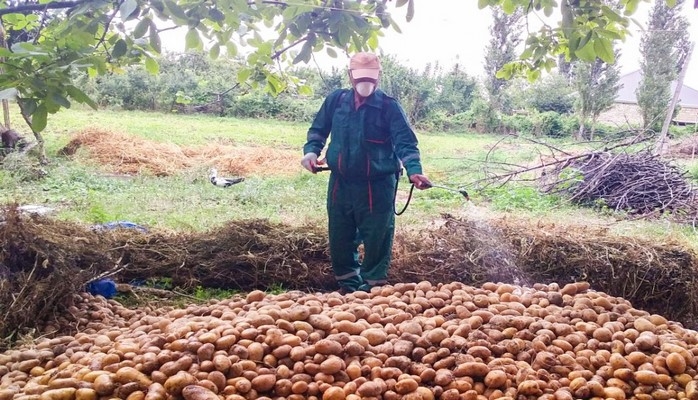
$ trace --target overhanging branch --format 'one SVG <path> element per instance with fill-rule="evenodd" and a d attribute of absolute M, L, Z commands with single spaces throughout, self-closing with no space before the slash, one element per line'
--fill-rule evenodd
<path fill-rule="evenodd" d="M 79 5 L 89 2 L 91 0 L 78 0 L 74 1 L 60 1 L 52 2 L 44 4 L 24 4 L 4 9 L 0 9 L 0 16 L 8 14 L 29 12 L 36 11 L 41 11 L 51 9 L 65 9 L 72 8 Z"/>

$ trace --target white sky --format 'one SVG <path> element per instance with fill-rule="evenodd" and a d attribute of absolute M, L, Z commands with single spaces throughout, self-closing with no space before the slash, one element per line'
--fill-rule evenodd
<path fill-rule="evenodd" d="M 404 9 L 397 9 L 393 12 L 395 20 L 399 22 L 402 34 L 391 31 L 380 41 L 381 47 L 385 53 L 394 54 L 402 61 L 411 66 L 417 68 L 429 62 L 437 61 L 447 66 L 459 62 L 469 74 L 480 76 L 483 72 L 483 63 L 486 45 L 490 38 L 489 29 L 491 22 L 491 12 L 487 9 L 478 9 L 476 0 L 429 0 L 417 0 L 414 19 L 408 23 L 404 19 Z M 619 60 L 621 67 L 621 75 L 639 69 L 641 57 L 639 48 L 642 32 L 639 26 L 632 24 L 630 28 L 632 35 L 620 46 L 622 54 Z M 693 0 L 686 0 L 682 12 L 691 23 L 690 36 L 694 42 L 698 41 L 698 9 L 693 9 Z M 698 90 L 698 43 L 687 71 L 684 83 Z M 633 17 L 642 27 L 646 26 L 652 3 L 647 2 L 642 4 Z"/>
<path fill-rule="evenodd" d="M 415 0 L 415 14 L 413 20 L 409 23 L 405 21 L 406 7 L 392 9 L 393 17 L 400 27 L 402 34 L 390 29 L 385 30 L 385 36 L 380 39 L 380 47 L 383 53 L 395 55 L 399 61 L 413 68 L 421 70 L 428 63 L 438 62 L 446 69 L 455 63 L 460 63 L 468 74 L 480 77 L 483 73 L 483 65 L 485 48 L 489 40 L 489 27 L 491 23 L 491 12 L 487 9 L 478 9 L 476 0 Z M 643 2 L 633 17 L 641 26 L 631 25 L 631 34 L 621 46 L 622 55 L 619 60 L 622 75 L 638 69 L 641 58 L 639 49 L 642 27 L 646 26 L 652 3 Z M 682 12 L 691 23 L 690 34 L 692 41 L 698 42 L 698 9 L 693 9 L 693 0 L 686 0 Z M 183 32 L 169 31 L 162 37 L 165 48 L 171 51 L 184 51 Z M 685 78 L 684 84 L 698 90 L 698 43 L 697 44 Z M 323 53 L 315 55 L 317 62 L 322 68 L 334 66 L 345 68 L 349 60 L 343 56 L 333 59 Z M 533 24 L 536 17 L 529 17 Z"/>

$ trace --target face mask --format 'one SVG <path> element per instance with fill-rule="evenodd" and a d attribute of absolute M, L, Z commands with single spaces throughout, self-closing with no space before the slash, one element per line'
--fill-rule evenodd
<path fill-rule="evenodd" d="M 356 92 L 362 97 L 367 97 L 371 95 L 374 91 L 376 87 L 375 83 L 369 82 L 357 82 L 355 88 Z"/>

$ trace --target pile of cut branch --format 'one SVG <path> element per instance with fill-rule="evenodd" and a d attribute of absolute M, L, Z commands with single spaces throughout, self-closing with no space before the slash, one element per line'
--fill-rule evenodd
<path fill-rule="evenodd" d="M 625 211 L 632 215 L 646 216 L 667 213 L 684 222 L 694 222 L 698 216 L 698 199 L 696 190 L 685 177 L 685 173 L 675 166 L 648 151 L 642 151 L 634 153 L 595 152 L 560 163 L 541 178 L 544 182 L 543 190 L 548 193 L 566 194 L 573 203 L 589 206 L 602 206 L 618 211 Z"/>

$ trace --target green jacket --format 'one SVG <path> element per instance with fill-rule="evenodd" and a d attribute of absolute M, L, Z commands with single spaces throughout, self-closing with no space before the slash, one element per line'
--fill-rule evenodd
<path fill-rule="evenodd" d="M 418 141 L 408 122 L 403 110 L 397 101 L 378 89 L 358 110 L 354 110 L 354 91 L 341 89 L 333 92 L 325 100 L 308 131 L 306 144 L 303 149 L 305 154 L 312 152 L 320 155 L 331 132 L 332 136 L 326 154 L 327 164 L 331 170 L 350 180 L 364 180 L 381 177 L 399 172 L 401 161 L 409 176 L 422 173 Z"/>

